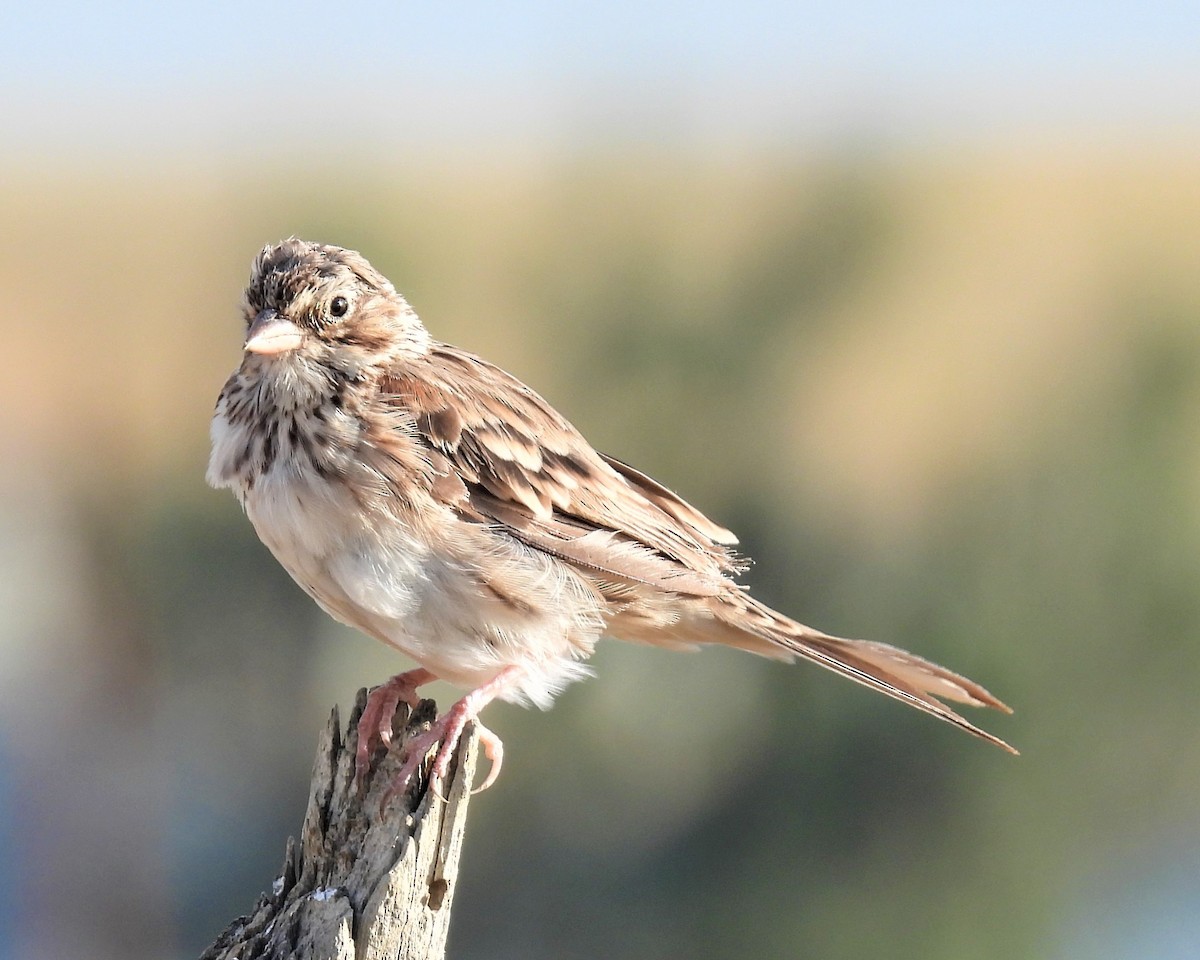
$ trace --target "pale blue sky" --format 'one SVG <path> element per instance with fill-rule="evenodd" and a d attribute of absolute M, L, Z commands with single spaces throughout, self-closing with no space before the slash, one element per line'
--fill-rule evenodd
<path fill-rule="evenodd" d="M 282 147 L 337 151 L 331 142 L 565 144 L 578 137 L 616 135 L 663 140 L 820 142 L 858 134 L 900 139 L 968 140 L 1026 130 L 1119 136 L 1126 132 L 1189 137 L 1200 130 L 1200 3 L 924 2 L 661 2 L 325 3 L 241 2 L 96 4 L 52 1 L 9 3 L 0 13 L 0 150 L 35 156 L 80 150 L 242 150 L 258 154 Z"/>

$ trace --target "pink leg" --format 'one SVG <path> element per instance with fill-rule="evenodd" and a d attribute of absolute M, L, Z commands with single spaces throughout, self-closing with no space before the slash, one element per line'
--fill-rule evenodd
<path fill-rule="evenodd" d="M 420 686 L 438 678 L 423 667 L 394 676 L 370 691 L 365 708 L 358 724 L 358 742 L 356 754 L 356 778 L 361 784 L 369 768 L 370 758 L 377 743 L 389 748 L 392 738 L 392 719 L 401 700 L 415 708 L 420 701 L 415 691 Z"/>
<path fill-rule="evenodd" d="M 451 759 L 466 725 L 474 719 L 485 754 L 491 763 L 491 770 L 476 792 L 486 789 L 494 783 L 499 773 L 503 755 L 502 743 L 496 735 L 477 722 L 478 713 L 501 693 L 510 688 L 522 678 L 523 672 L 520 667 L 512 666 L 504 669 L 493 679 L 472 691 L 454 704 L 432 724 L 429 730 L 407 742 L 405 760 L 384 800 L 385 806 L 394 794 L 401 792 L 420 768 L 432 748 L 438 746 L 430 773 L 430 782 L 434 787 L 447 776 Z"/>

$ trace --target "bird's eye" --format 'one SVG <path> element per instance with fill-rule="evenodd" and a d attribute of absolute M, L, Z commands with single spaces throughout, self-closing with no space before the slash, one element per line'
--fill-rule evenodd
<path fill-rule="evenodd" d="M 349 308 L 349 302 L 347 298 L 342 296 L 335 296 L 330 302 L 329 310 L 332 317 L 339 318 L 345 316 Z"/>

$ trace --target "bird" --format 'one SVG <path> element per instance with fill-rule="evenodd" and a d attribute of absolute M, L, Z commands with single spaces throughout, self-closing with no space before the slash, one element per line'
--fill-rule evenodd
<path fill-rule="evenodd" d="M 438 678 L 469 691 L 408 743 L 394 786 L 401 790 L 433 755 L 429 780 L 442 781 L 467 723 L 474 722 L 491 767 L 479 789 L 491 786 L 502 768 L 503 744 L 477 717 L 493 699 L 546 709 L 565 686 L 590 674 L 587 660 L 601 636 L 682 651 L 720 644 L 781 661 L 808 660 L 1016 754 L 1011 745 L 971 723 L 943 701 L 1012 712 L 982 686 L 929 660 L 885 643 L 837 637 L 803 625 L 759 601 L 737 579 L 748 563 L 733 550 L 737 537 L 659 482 L 626 463 L 597 451 L 568 420 L 525 383 L 476 355 L 434 339 L 394 285 L 357 251 L 293 237 L 264 247 L 254 259 L 241 305 L 246 327 L 241 362 L 220 391 L 212 421 L 208 483 L 233 490 L 260 539 L 300 587 L 330 616 L 401 652 L 418 665 L 372 689 L 358 724 L 356 771 L 361 780 L 376 749 L 391 747 L 391 718 L 402 701 L 416 706 L 418 688 Z"/>

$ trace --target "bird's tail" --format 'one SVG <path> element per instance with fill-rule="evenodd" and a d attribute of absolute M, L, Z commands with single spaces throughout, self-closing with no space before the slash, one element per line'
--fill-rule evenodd
<path fill-rule="evenodd" d="M 1011 709 L 979 684 L 936 664 L 901 649 L 883 643 L 834 637 L 795 622 L 743 593 L 714 600 L 712 605 L 715 619 L 721 628 L 720 642 L 779 659 L 803 658 L 954 725 L 1013 754 L 1019 752 L 1004 741 L 977 727 L 943 703 L 942 699 L 977 707 L 990 707 L 1011 714 Z"/>

